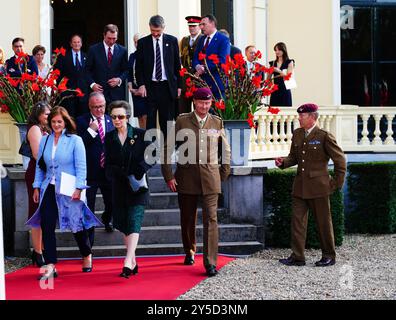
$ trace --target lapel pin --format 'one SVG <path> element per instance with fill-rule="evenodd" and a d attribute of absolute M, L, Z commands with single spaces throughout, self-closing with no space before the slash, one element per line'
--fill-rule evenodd
<path fill-rule="evenodd" d="M 130 145 L 134 145 L 135 141 L 136 140 L 132 139 L 130 141 Z"/>

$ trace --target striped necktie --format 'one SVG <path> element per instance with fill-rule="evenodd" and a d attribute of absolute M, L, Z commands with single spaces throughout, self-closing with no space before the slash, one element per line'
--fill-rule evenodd
<path fill-rule="evenodd" d="M 98 130 L 99 134 L 102 144 L 104 144 L 105 137 L 104 130 L 102 124 L 102 118 L 100 117 L 97 118 L 98 122 Z M 104 168 L 105 160 L 104 150 L 103 152 L 102 150 L 100 157 L 100 165 L 103 169 Z"/>
<path fill-rule="evenodd" d="M 156 71 L 155 76 L 157 81 L 161 81 L 162 79 L 162 72 L 161 55 L 159 43 L 159 39 L 157 39 L 156 48 Z"/>

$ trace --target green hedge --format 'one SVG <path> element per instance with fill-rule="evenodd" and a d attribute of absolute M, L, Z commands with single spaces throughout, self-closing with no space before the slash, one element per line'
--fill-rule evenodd
<path fill-rule="evenodd" d="M 292 199 L 292 186 L 294 178 L 296 174 L 296 169 L 290 169 L 283 170 L 275 169 L 270 169 L 264 176 L 264 199 L 272 214 L 269 223 L 269 230 L 270 234 L 266 241 L 269 246 L 286 248 L 290 247 L 291 231 Z M 335 191 L 331 197 L 331 205 L 334 233 L 336 246 L 342 245 L 344 234 L 344 212 L 343 195 L 341 191 Z M 310 211 L 308 221 L 306 248 L 320 248 L 320 244 L 316 229 L 315 219 Z"/>
<path fill-rule="evenodd" d="M 349 175 L 347 179 L 348 183 L 348 195 L 349 199 L 346 220 L 346 227 L 348 232 L 355 233 L 385 234 L 396 232 L 396 162 L 374 162 L 370 163 L 357 163 L 349 164 L 348 169 Z"/>

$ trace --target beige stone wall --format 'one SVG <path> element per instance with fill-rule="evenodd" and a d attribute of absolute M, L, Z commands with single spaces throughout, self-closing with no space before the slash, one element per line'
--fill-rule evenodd
<path fill-rule="evenodd" d="M 334 86 L 333 81 L 334 74 L 333 67 L 333 43 L 332 0 L 268 0 L 268 45 L 269 59 L 274 60 L 273 46 L 276 42 L 285 42 L 287 46 L 288 52 L 290 57 L 295 59 L 296 63 L 296 79 L 298 83 L 298 88 L 293 90 L 293 104 L 298 105 L 309 101 L 314 102 L 320 105 L 332 105 L 334 100 L 333 95 Z"/>

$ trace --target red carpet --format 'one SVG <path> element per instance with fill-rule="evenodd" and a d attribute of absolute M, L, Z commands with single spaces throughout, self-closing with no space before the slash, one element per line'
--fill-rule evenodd
<path fill-rule="evenodd" d="M 53 289 L 44 290 L 40 288 L 40 283 L 37 279 L 39 268 L 31 266 L 6 275 L 6 300 L 13 300 L 172 300 L 183 294 L 206 278 L 202 261 L 202 255 L 198 255 L 194 266 L 187 266 L 183 265 L 184 256 L 160 257 L 138 257 L 139 273 L 127 279 L 119 277 L 123 264 L 123 259 L 94 259 L 93 273 L 81 273 L 81 260 L 74 260 L 62 261 L 57 264 L 57 269 L 59 277 L 55 279 Z M 234 259 L 229 257 L 218 256 L 218 270 Z"/>

